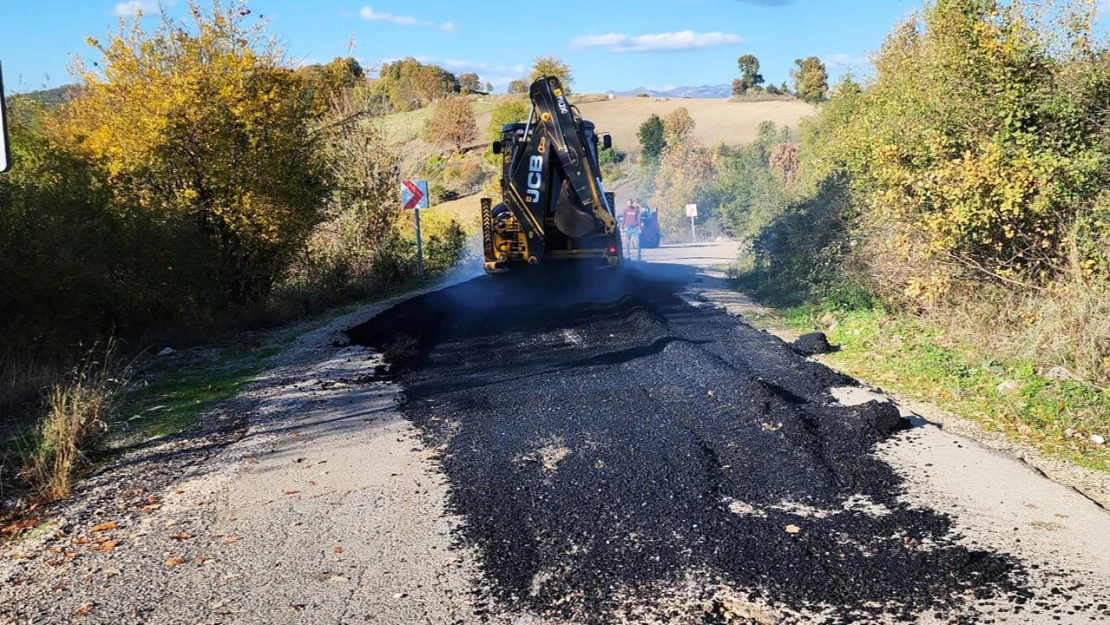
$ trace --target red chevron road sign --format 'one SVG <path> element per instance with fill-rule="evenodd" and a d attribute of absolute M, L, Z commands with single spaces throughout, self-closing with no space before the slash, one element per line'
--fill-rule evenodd
<path fill-rule="evenodd" d="M 409 210 L 423 208 L 428 208 L 427 193 L 427 182 L 424 180 L 404 180 L 402 183 L 402 202 L 404 210 Z"/>

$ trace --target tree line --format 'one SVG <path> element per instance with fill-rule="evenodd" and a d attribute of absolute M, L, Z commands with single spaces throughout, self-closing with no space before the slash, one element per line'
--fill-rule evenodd
<path fill-rule="evenodd" d="M 337 59 L 325 65 L 295 68 L 267 34 L 265 24 L 236 0 L 207 8 L 192 2 L 186 23 L 163 18 L 153 28 L 132 20 L 102 39 L 88 39 L 96 64 L 75 63 L 76 89 L 54 107 L 20 95 L 10 99 L 13 171 L 0 177 L 0 327 L 5 362 L 37 353 L 68 353 L 77 344 L 113 335 L 136 339 L 184 330 L 210 332 L 230 325 L 267 323 L 396 284 L 415 276 L 415 253 L 409 218 L 397 209 L 400 149 L 389 142 L 375 113 L 384 98 L 403 105 L 414 92 L 393 86 L 435 75 L 420 95 L 434 98 L 466 88 L 464 82 L 405 62 L 371 84 L 353 59 Z M 466 235 L 451 219 L 431 215 L 423 225 L 433 270 L 445 271 L 461 256 Z M 9 408 L 20 393 L 0 396 L 0 407 Z"/>
<path fill-rule="evenodd" d="M 1110 332 L 1102 321 L 1110 309 L 1110 123 L 1110 45 L 1097 28 L 1097 7 L 1091 3 L 982 0 L 935 0 L 887 35 L 865 83 L 846 77 L 825 92 L 819 64 L 802 62 L 795 73 L 795 91 L 825 103 L 794 132 L 765 126 L 755 144 L 738 148 L 699 145 L 695 137 L 668 129 L 668 119 L 649 119 L 639 133 L 646 161 L 655 163 L 648 180 L 660 210 L 694 201 L 706 209 L 704 219 L 745 242 L 746 285 L 781 304 L 811 303 L 824 306 L 877 306 L 930 317 L 953 335 L 990 350 L 986 356 L 1030 359 L 1039 367 L 1063 365 L 1079 379 L 1103 388 L 1110 380 Z M 762 84 L 757 62 L 743 58 L 741 82 L 750 89 Z"/>
<path fill-rule="evenodd" d="M 738 58 L 737 64 L 742 76 L 733 79 L 732 92 L 734 96 L 745 96 L 750 94 L 765 93 L 772 95 L 793 95 L 808 102 L 817 103 L 825 101 L 828 91 L 828 75 L 826 65 L 818 57 L 812 56 L 795 60 L 796 68 L 790 71 L 793 84 L 793 92 L 785 81 L 779 87 L 773 84 L 765 86 L 765 79 L 760 72 L 761 64 L 756 55 L 746 54 Z"/>

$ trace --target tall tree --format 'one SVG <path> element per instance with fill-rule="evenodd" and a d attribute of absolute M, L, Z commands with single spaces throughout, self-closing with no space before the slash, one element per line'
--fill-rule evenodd
<path fill-rule="evenodd" d="M 423 137 L 428 142 L 441 147 L 453 147 L 456 152 L 460 152 L 463 145 L 476 139 L 479 134 L 475 116 L 470 103 L 464 98 L 457 96 L 452 96 L 440 100 L 435 104 L 431 116 L 426 123 L 423 132 Z"/>
<path fill-rule="evenodd" d="M 818 57 L 812 56 L 803 60 L 798 58 L 795 62 L 797 69 L 791 72 L 794 82 L 797 96 L 808 102 L 814 103 L 821 102 L 827 99 L 828 87 L 828 75 L 825 64 Z"/>
<path fill-rule="evenodd" d="M 536 57 L 533 61 L 533 65 L 529 75 L 528 83 L 530 84 L 542 76 L 553 76 L 557 77 L 562 85 L 565 92 L 570 94 L 573 81 L 572 72 L 570 66 L 555 55 Z"/>
<path fill-rule="evenodd" d="M 403 111 L 419 108 L 447 95 L 459 92 L 461 88 L 457 77 L 439 66 L 422 64 L 414 58 L 410 57 L 383 65 L 380 72 L 380 79 L 375 83 L 374 90 L 376 95 L 389 101 L 394 110 Z"/>
<path fill-rule="evenodd" d="M 508 84 L 507 93 L 512 94 L 527 94 L 529 85 L 524 79 L 516 79 L 518 80 L 513 80 Z"/>
<path fill-rule="evenodd" d="M 317 64 L 301 67 L 297 71 L 303 78 L 306 84 L 304 92 L 305 100 L 309 103 L 315 116 L 322 116 L 328 112 L 336 98 L 346 89 L 351 89 L 363 81 L 364 77 L 364 70 L 356 59 L 348 57 L 344 58 L 338 57 L 324 65 Z"/>
<path fill-rule="evenodd" d="M 469 92 L 474 93 L 482 92 L 482 84 L 477 73 L 464 73 L 458 76 L 459 83 L 461 88 Z"/>
<path fill-rule="evenodd" d="M 657 114 L 652 114 L 640 127 L 637 135 L 642 148 L 643 157 L 645 161 L 650 162 L 656 161 L 665 146 L 664 131 L 664 125 L 662 120 Z"/>
<path fill-rule="evenodd" d="M 741 76 L 738 83 L 734 81 L 733 86 L 733 92 L 737 95 L 743 95 L 749 90 L 758 88 L 764 83 L 764 79 L 760 72 L 760 63 L 757 57 L 751 54 L 746 54 L 738 58 L 738 66 L 741 72 Z"/>

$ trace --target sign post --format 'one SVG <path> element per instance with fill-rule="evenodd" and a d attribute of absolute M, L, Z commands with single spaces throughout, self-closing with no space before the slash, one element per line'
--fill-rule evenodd
<path fill-rule="evenodd" d="M 420 229 L 420 210 L 429 208 L 428 191 L 428 185 L 426 180 L 403 180 L 401 187 L 401 202 L 404 210 L 413 210 L 417 253 L 418 275 L 424 277 L 424 269 L 422 249 L 422 241 Z"/>
<path fill-rule="evenodd" d="M 691 222 L 691 233 L 693 242 L 697 243 L 696 242 L 695 220 L 698 214 L 697 211 L 697 204 L 689 204 L 685 206 L 686 210 L 686 215 L 690 218 Z"/>
<path fill-rule="evenodd" d="M 10 168 L 10 154 L 8 145 L 7 126 L 2 73 L 2 68 L 0 68 L 0 173 L 5 172 Z"/>

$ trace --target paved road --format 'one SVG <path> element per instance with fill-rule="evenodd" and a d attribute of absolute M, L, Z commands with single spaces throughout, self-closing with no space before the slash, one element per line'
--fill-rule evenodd
<path fill-rule="evenodd" d="M 242 401 L 251 427 L 212 451 L 196 452 L 156 494 L 158 510 L 125 506 L 99 518 L 118 521 L 116 549 L 95 552 L 95 536 L 77 503 L 62 536 L 42 536 L 23 545 L 28 557 L 0 567 L 0 622 L 176 623 L 858 623 L 1084 623 L 1109 621 L 1110 515 L 1096 504 L 1015 461 L 924 422 L 726 312 L 739 301 L 716 278 L 693 271 L 731 259 L 734 246 L 649 249 L 648 261 L 621 275 L 581 280 L 542 274 L 505 279 L 475 278 L 398 304 L 359 311 L 302 337 Z M 107 490 L 111 475 L 92 479 L 87 498 Z M 152 461 L 136 459 L 131 465 L 152 469 Z M 353 345 L 336 342 L 346 328 Z M 61 547 L 63 563 L 47 563 Z"/>

